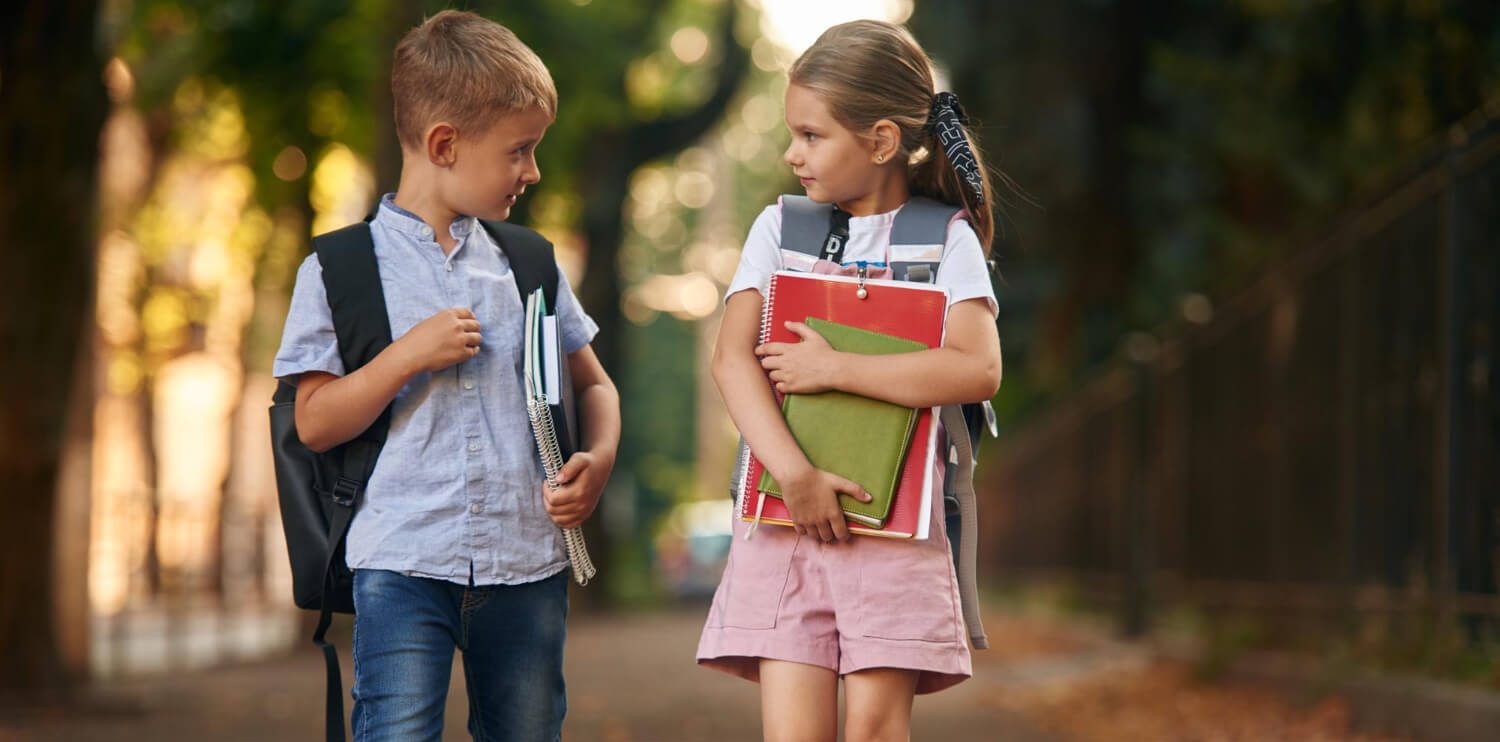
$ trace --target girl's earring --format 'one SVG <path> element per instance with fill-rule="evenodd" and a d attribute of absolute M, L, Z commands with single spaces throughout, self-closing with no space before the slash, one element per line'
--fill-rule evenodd
<path fill-rule="evenodd" d="M 877 155 L 876 160 L 877 163 L 883 163 L 885 159 L 885 155 Z"/>

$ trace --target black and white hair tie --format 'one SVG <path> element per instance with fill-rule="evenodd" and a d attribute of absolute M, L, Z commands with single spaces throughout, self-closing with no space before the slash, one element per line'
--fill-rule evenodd
<path fill-rule="evenodd" d="M 940 92 L 933 97 L 927 121 L 924 128 L 935 138 L 959 177 L 974 195 L 976 204 L 984 204 L 983 182 L 980 176 L 977 161 L 973 154 L 963 128 L 969 120 L 956 95 L 950 92 Z"/>

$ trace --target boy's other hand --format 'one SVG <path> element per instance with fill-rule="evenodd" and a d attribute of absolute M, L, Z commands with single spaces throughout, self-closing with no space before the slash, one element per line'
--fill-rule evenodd
<path fill-rule="evenodd" d="M 479 352 L 482 338 L 479 323 L 473 312 L 467 308 L 448 308 L 440 311 L 418 324 L 396 341 L 401 347 L 415 373 L 436 372 L 472 358 Z"/>
<path fill-rule="evenodd" d="M 778 479 L 782 486 L 783 500 L 797 532 L 818 538 L 824 542 L 847 541 L 851 535 L 836 495 L 845 494 L 866 503 L 873 499 L 859 484 L 840 476 L 811 467 L 806 469 L 783 480 Z"/>
<path fill-rule="evenodd" d="M 609 476 L 612 465 L 593 453 L 581 451 L 570 457 L 564 464 L 558 475 L 558 487 L 554 489 L 543 483 L 543 498 L 547 512 L 556 525 L 564 529 L 578 527 L 589 517 L 596 508 L 604 486 Z"/>

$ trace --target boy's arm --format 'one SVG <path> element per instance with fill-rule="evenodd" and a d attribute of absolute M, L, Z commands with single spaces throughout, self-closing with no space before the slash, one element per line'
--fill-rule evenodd
<path fill-rule="evenodd" d="M 813 393 L 835 389 L 915 408 L 972 402 L 992 398 L 1001 380 L 1001 353 L 993 316 L 985 299 L 971 299 L 954 304 L 948 311 L 946 336 L 943 347 L 908 353 L 876 356 L 836 352 L 819 335 L 801 322 L 787 325 L 803 339 L 796 343 L 768 343 L 758 349 L 762 364 L 782 393 Z"/>
<path fill-rule="evenodd" d="M 581 449 L 565 462 L 557 478 L 559 486 L 555 490 L 543 485 L 544 503 L 549 515 L 558 526 L 564 528 L 577 527 L 593 513 L 616 460 L 621 428 L 620 399 L 616 388 L 589 344 L 568 355 L 568 362 L 580 419 L 583 423 Z"/>
<path fill-rule="evenodd" d="M 586 345 L 568 356 L 569 371 L 573 382 L 575 398 L 579 406 L 579 418 L 585 422 L 582 432 L 581 449 L 597 458 L 609 468 L 615 462 L 621 431 L 620 397 L 614 384 L 603 368 L 591 346 Z"/>
<path fill-rule="evenodd" d="M 369 427 L 413 375 L 398 367 L 384 351 L 369 364 L 344 377 L 317 371 L 306 372 L 298 378 L 295 409 L 296 427 L 302 443 L 315 452 L 321 453 L 353 438 Z"/>
<path fill-rule="evenodd" d="M 295 411 L 295 422 L 299 437 L 309 449 L 321 453 L 352 439 L 369 427 L 412 377 L 423 372 L 440 370 L 478 355 L 481 339 L 479 324 L 471 310 L 464 308 L 450 308 L 436 313 L 393 342 L 366 365 L 343 377 L 317 371 L 304 373 L 298 378 Z"/>

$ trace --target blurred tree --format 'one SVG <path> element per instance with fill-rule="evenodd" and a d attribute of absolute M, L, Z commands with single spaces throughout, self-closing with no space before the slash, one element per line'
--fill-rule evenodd
<path fill-rule="evenodd" d="M 7 184 L 0 191 L 0 315 L 0 343 L 8 357 L 0 369 L 5 401 L 0 407 L 0 481 L 6 482 L 6 513 L 0 520 L 0 692 L 62 688 L 71 681 L 56 644 L 54 529 L 55 496 L 68 399 L 88 337 L 94 284 L 96 179 L 99 135 L 107 105 L 96 33 L 96 3 L 91 0 L 32 0 L 0 6 L 0 170 Z"/>
<path fill-rule="evenodd" d="M 1213 3 L 1071 0 L 1046 4 L 1000 4 L 969 0 L 931 0 L 918 5 L 911 23 L 963 99 L 995 161 L 1039 199 L 1042 210 L 1008 209 L 1001 217 L 1009 228 L 999 257 L 1008 282 L 1001 288 L 1002 334 L 1021 374 L 1009 376 L 1007 386 L 1032 384 L 1041 396 L 1069 387 L 1079 372 L 1110 356 L 1124 331 L 1172 319 L 1187 293 L 1222 292 L 1242 283 L 1296 233 L 1318 229 L 1344 203 L 1399 164 L 1417 144 L 1500 92 L 1500 5 L 1484 0 L 1405 3 Z"/>
<path fill-rule="evenodd" d="M 495 7 L 493 17 L 515 30 L 547 63 L 560 89 L 559 119 L 538 151 L 544 179 L 513 217 L 539 227 L 581 232 L 586 256 L 584 279 L 578 290 L 582 303 L 601 328 L 592 344 L 605 367 L 623 387 L 627 374 L 648 367 L 643 361 L 631 370 L 624 348 L 627 326 L 621 315 L 622 279 L 619 262 L 626 233 L 623 210 L 631 177 L 642 165 L 669 157 L 701 140 L 723 117 L 748 71 L 748 52 L 735 38 L 738 14 L 735 0 L 645 0 L 591 4 L 585 8 L 566 3 L 544 4 L 523 12 L 510 5 Z M 591 547 L 609 557 L 618 570 L 611 579 L 640 580 L 629 572 L 642 564 L 634 555 L 649 536 L 647 528 L 634 533 L 639 543 L 613 544 L 600 516 L 584 525 Z M 668 40 L 681 28 L 699 23 L 715 29 L 700 64 L 682 64 L 668 48 Z M 638 482 L 650 480 L 651 458 L 625 442 L 616 469 Z M 674 395 L 682 390 L 654 384 L 653 395 Z M 692 357 L 688 351 L 675 360 L 691 369 Z M 591 590 L 591 601 L 605 597 Z"/>
<path fill-rule="evenodd" d="M 450 4 L 386 0 L 286 2 L 138 0 L 115 12 L 120 54 L 139 79 L 137 102 L 151 122 L 157 167 L 167 151 L 195 147 L 207 130 L 192 121 L 216 117 L 215 107 L 230 106 L 243 120 L 243 157 L 254 176 L 254 203 L 246 217 L 264 213 L 274 226 L 264 244 L 256 245 L 258 295 L 240 366 L 248 372 L 266 368 L 278 338 L 291 267 L 308 248 L 305 238 L 312 220 L 310 176 L 325 151 L 342 144 L 374 162 L 377 193 L 395 189 L 401 158 L 391 123 L 388 77 L 391 48 L 410 27 Z M 629 3 L 468 3 L 469 7 L 512 28 L 547 61 L 560 90 L 561 112 L 539 152 L 544 177 L 512 217 L 543 229 L 566 249 L 585 248 L 589 263 L 578 293 L 602 328 L 595 347 L 612 373 L 622 374 L 619 253 L 623 233 L 620 213 L 629 176 L 642 164 L 690 146 L 720 118 L 745 71 L 747 53 L 734 39 L 735 3 L 698 0 L 641 0 Z M 185 292 L 173 249 L 161 249 L 152 261 L 140 300 L 143 308 L 154 294 Z M 700 64 L 682 64 L 667 48 L 671 36 L 687 24 L 717 26 Z M 176 355 L 196 351 L 202 332 L 186 332 L 184 344 L 151 352 L 139 348 L 146 376 L 139 389 L 142 410 L 150 407 L 153 370 Z M 207 295 L 194 302 L 193 327 L 201 324 L 215 300 Z M 589 534 L 606 550 L 602 533 Z"/>
<path fill-rule="evenodd" d="M 737 3 L 729 0 L 642 0 L 633 3 L 615 2 L 570 7 L 570 3 L 541 4 L 524 12 L 510 4 L 494 6 L 494 17 L 514 29 L 546 61 L 560 89 L 560 116 L 539 151 L 544 175 L 537 193 L 561 197 L 567 204 L 562 226 L 580 230 L 588 257 L 580 299 L 602 327 L 593 345 L 607 369 L 617 373 L 622 362 L 620 301 L 622 292 L 618 262 L 624 231 L 622 210 L 630 177 L 642 165 L 672 155 L 694 144 L 721 120 L 748 70 L 748 53 L 736 39 Z M 691 65 L 677 63 L 666 44 L 681 26 L 697 22 L 715 26 L 704 61 Z M 520 218 L 532 217 L 538 198 L 522 204 Z"/>
<path fill-rule="evenodd" d="M 1239 284 L 1268 259 L 1304 241 L 1287 237 L 1327 229 L 1326 220 L 1353 198 L 1390 178 L 1426 140 L 1443 135 L 1446 127 L 1500 93 L 1500 5 L 1486 0 L 1449 0 L 1444 2 L 1290 3 L 1237 3 L 1217 11 L 1188 2 L 1173 6 L 1170 26 L 1155 30 L 1146 86 L 1150 116 L 1131 131 L 1133 154 L 1139 165 L 1136 204 L 1152 217 L 1142 222 L 1141 236 L 1152 246 L 1146 271 L 1137 276 L 1135 318 L 1169 313 L 1177 295 L 1202 287 L 1220 292 Z"/>
<path fill-rule="evenodd" d="M 135 70 L 139 83 L 137 103 L 156 124 L 152 140 L 159 148 L 153 159 L 157 164 L 168 149 L 195 145 L 184 137 L 202 136 L 202 130 L 182 126 L 195 113 L 193 101 L 213 100 L 215 92 L 228 92 L 244 121 L 246 151 L 242 155 L 254 175 L 254 201 L 280 228 L 273 240 L 293 244 L 259 246 L 258 267 L 278 257 L 278 248 L 305 254 L 314 211 L 310 196 L 311 173 L 328 146 L 340 143 L 365 154 L 372 150 L 376 118 L 366 115 L 384 82 L 384 56 L 375 47 L 392 20 L 410 16 L 406 3 L 372 0 L 351 3 L 340 0 L 136 0 L 119 19 L 119 54 Z M 246 343 L 247 367 L 263 367 L 274 347 L 282 323 L 258 317 L 251 326 L 262 331 Z M 258 277 L 273 292 L 284 292 L 291 277 L 286 270 L 262 271 Z M 183 99 L 184 85 L 195 93 Z"/>
<path fill-rule="evenodd" d="M 472 3 L 474 9 L 511 27 L 544 58 L 556 79 L 562 100 L 559 118 L 539 152 L 545 180 L 537 189 L 564 204 L 551 227 L 577 228 L 584 234 L 589 258 L 582 299 L 602 325 L 597 347 L 608 368 L 617 367 L 620 289 L 616 265 L 622 232 L 620 211 L 630 174 L 643 164 L 673 154 L 701 138 L 720 119 L 748 69 L 748 54 L 734 37 L 737 15 L 735 2 L 644 0 L 586 7 L 571 3 L 502 4 Z M 389 125 L 388 50 L 411 25 L 448 4 L 367 0 L 361 3 L 144 0 L 135 4 L 122 54 L 141 67 L 142 107 L 161 110 L 185 81 L 194 77 L 232 88 L 245 116 L 259 204 L 271 213 L 293 207 L 310 224 L 306 177 L 277 174 L 276 160 L 293 147 L 307 160 L 332 140 L 376 156 L 381 187 L 393 187 L 400 157 Z M 706 64 L 665 69 L 665 41 L 683 22 L 716 12 L 720 15 Z M 332 105 L 342 126 L 317 130 L 316 107 Z M 628 79 L 645 65 L 659 78 L 638 86 L 648 92 L 632 95 Z M 536 198 L 521 202 L 514 218 L 526 221 Z"/>
<path fill-rule="evenodd" d="M 369 151 L 373 119 L 357 114 L 367 109 L 379 70 L 371 36 L 389 10 L 387 2 L 277 1 L 137 0 L 107 7 L 103 21 L 117 54 L 133 73 L 136 82 L 132 105 L 141 109 L 148 124 L 147 193 L 152 193 L 170 157 L 190 152 L 201 162 L 247 166 L 252 197 L 241 218 L 241 230 L 259 231 L 259 238 L 241 240 L 257 295 L 248 318 L 234 320 L 233 334 L 246 336 L 239 349 L 237 390 L 245 388 L 244 376 L 267 365 L 280 334 L 287 285 L 313 223 L 312 174 L 329 148 L 342 145 Z M 171 221 L 172 203 L 155 203 L 150 199 L 125 228 L 142 242 L 142 279 L 136 298 L 139 313 L 164 305 L 181 308 L 183 326 L 166 333 L 140 333 L 133 347 L 115 349 L 136 359 L 140 379 L 133 387 L 143 428 L 137 436 L 145 450 L 148 478 L 156 480 L 154 420 L 157 375 L 178 357 L 203 351 L 225 319 L 220 309 L 229 283 L 196 280 L 183 266 L 198 247 L 189 224 Z M 153 595 L 163 588 L 155 529 L 151 527 L 145 574 Z M 206 565 L 199 577 L 167 586 L 188 588 L 202 578 L 215 590 L 222 572 L 217 563 Z M 155 497 L 148 507 L 156 518 L 162 503 Z M 218 559 L 221 550 L 210 549 L 210 559 Z"/>

